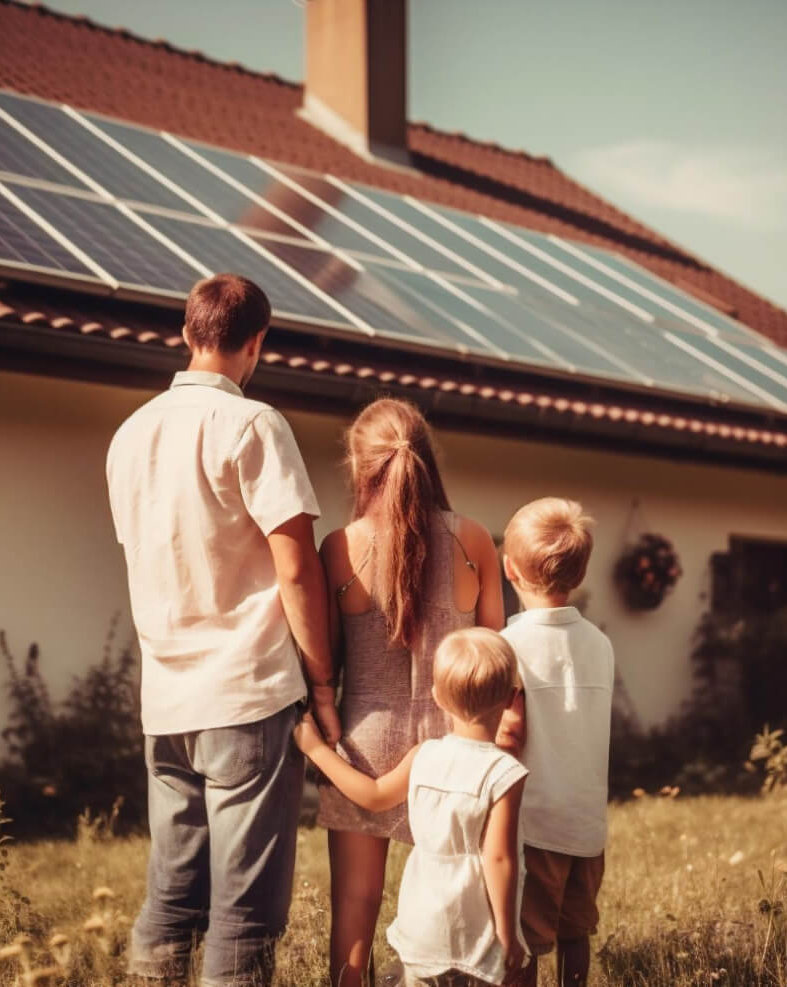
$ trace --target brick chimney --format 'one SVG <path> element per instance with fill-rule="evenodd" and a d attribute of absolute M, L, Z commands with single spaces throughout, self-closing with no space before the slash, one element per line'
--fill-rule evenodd
<path fill-rule="evenodd" d="M 311 123 L 363 156 L 384 158 L 402 164 L 408 161 L 406 138 L 406 0 L 306 0 L 306 82 L 302 114 Z"/>

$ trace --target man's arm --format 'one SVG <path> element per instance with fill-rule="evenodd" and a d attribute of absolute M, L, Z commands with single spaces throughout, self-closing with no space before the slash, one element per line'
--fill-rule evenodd
<path fill-rule="evenodd" d="M 335 704 L 335 685 L 333 664 L 329 642 L 327 593 L 324 572 L 314 544 L 312 516 L 301 513 L 283 523 L 268 535 L 268 540 L 272 554 L 284 612 L 295 640 L 301 652 L 315 714 L 328 744 L 335 745 L 341 737 L 341 726 Z"/>

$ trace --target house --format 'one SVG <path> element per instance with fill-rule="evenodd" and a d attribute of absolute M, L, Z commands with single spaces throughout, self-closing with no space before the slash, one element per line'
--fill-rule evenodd
<path fill-rule="evenodd" d="M 538 285 L 540 263 L 600 301 L 598 319 L 552 320 L 544 307 L 541 359 L 513 361 L 477 353 L 486 342 L 483 305 L 472 327 L 447 316 L 445 323 L 468 344 L 350 331 L 368 323 L 348 301 L 370 265 L 390 288 L 371 321 L 404 296 L 404 265 L 368 260 L 357 251 L 310 243 L 311 273 L 289 281 L 336 319 L 300 319 L 280 306 L 249 393 L 279 406 L 295 431 L 323 507 L 317 536 L 344 522 L 348 506 L 342 467 L 342 432 L 360 406 L 382 392 L 417 401 L 435 426 L 452 504 L 500 536 L 511 513 L 525 500 L 552 493 L 580 499 L 598 520 L 597 543 L 587 581 L 586 611 L 614 638 L 623 690 L 642 723 L 658 723 L 674 711 L 689 688 L 691 638 L 731 550 L 736 572 L 787 571 L 787 314 L 580 186 L 548 160 L 406 121 L 405 2 L 313 1 L 307 5 L 307 83 L 302 86 L 31 4 L 1 0 L 0 121 L 5 133 L 53 169 L 48 179 L 1 164 L 4 215 L 29 215 L 48 196 L 70 204 L 76 238 L 109 235 L 90 217 L 104 206 L 88 169 L 89 145 L 127 131 L 109 120 L 172 135 L 184 158 L 209 156 L 211 147 L 258 157 L 276 178 L 270 199 L 246 198 L 243 225 L 268 231 L 255 241 L 258 256 L 291 247 L 292 218 L 309 239 L 322 219 L 394 256 L 393 241 L 343 217 L 342 195 L 369 213 L 377 199 L 420 214 L 428 233 L 395 222 L 387 205 L 376 211 L 386 228 L 461 269 L 436 281 L 442 301 L 480 297 L 476 277 Z M 0 510 L 0 626 L 17 656 L 35 639 L 54 692 L 99 658 L 112 615 L 121 612 L 120 634 L 131 634 L 123 558 L 113 536 L 104 486 L 104 456 L 118 423 L 166 384 L 187 358 L 180 336 L 182 294 L 111 288 L 96 273 L 71 281 L 13 263 L 14 225 L 0 229 Z M 603 312 L 624 311 L 654 323 L 653 306 L 720 332 L 726 355 L 706 353 L 708 333 L 675 331 L 670 372 L 699 374 L 700 390 L 650 381 L 640 361 L 636 375 L 599 370 L 623 337 L 612 337 Z M 611 575 L 624 546 L 643 532 L 659 532 L 674 542 L 683 572 L 673 592 L 655 610 L 631 611 Z M 65 103 L 85 143 L 64 153 L 56 133 L 9 123 L 20 95 L 45 108 Z M 127 209 L 167 247 L 170 262 L 199 274 L 190 243 L 173 243 L 174 212 Z M 173 181 L 118 150 L 118 175 L 172 192 Z M 548 363 L 558 338 L 596 356 L 592 373 Z M 227 231 L 192 204 L 191 231 L 210 229 L 214 246 Z M 523 348 L 535 331 L 522 308 L 520 326 L 493 321 Z M 468 237 L 462 216 L 501 237 L 497 249 Z M 195 171 L 224 190 L 238 187 L 203 163 Z M 492 301 L 511 302 L 504 283 Z M 82 191 L 62 191 L 79 174 Z M 664 342 L 656 329 L 639 343 Z"/>

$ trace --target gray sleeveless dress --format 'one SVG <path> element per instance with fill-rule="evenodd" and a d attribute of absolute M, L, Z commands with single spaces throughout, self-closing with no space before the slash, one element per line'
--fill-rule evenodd
<path fill-rule="evenodd" d="M 461 612 L 454 603 L 454 554 L 456 515 L 443 511 L 434 518 L 427 561 L 424 628 L 419 645 L 412 651 L 388 642 L 384 615 L 376 608 L 357 614 L 341 614 L 344 637 L 343 687 L 339 711 L 344 733 L 336 750 L 355 767 L 375 778 L 392 769 L 414 745 L 428 739 L 438 739 L 450 730 L 450 721 L 431 698 L 433 653 L 444 636 L 454 630 L 475 625 L 475 611 Z M 372 813 L 354 805 L 326 780 L 320 787 L 319 824 L 333 830 L 360 832 L 412 843 L 406 803 L 381 813 Z M 466 565 L 475 568 L 465 554 Z"/>

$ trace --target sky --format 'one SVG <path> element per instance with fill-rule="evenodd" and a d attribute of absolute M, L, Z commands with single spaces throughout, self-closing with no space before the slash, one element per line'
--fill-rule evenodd
<path fill-rule="evenodd" d="M 549 157 L 568 174 L 641 221 L 772 301 L 787 309 L 787 49 L 787 1 L 778 0 L 488 0 L 409 0 L 409 118 Z M 295 80 L 303 79 L 303 0 L 79 0 L 47 0 L 52 9 L 85 14 L 103 24 L 126 27 L 135 32 Z"/>

